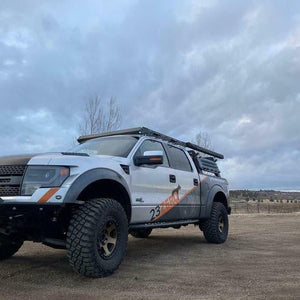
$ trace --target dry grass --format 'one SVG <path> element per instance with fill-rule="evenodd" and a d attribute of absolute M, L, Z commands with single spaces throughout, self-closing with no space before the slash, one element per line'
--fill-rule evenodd
<path fill-rule="evenodd" d="M 0 299 L 98 299 L 237 299 L 299 299 L 300 291 L 300 262 L 299 258 L 300 240 L 299 230 L 300 226 L 300 214 L 256 214 L 234 215 L 230 216 L 230 232 L 228 240 L 225 244 L 215 245 L 206 243 L 198 227 L 190 226 L 179 229 L 155 229 L 148 239 L 141 239 L 129 238 L 126 257 L 119 270 L 112 276 L 101 279 L 90 279 L 82 277 L 72 271 L 68 263 L 65 251 L 52 249 L 42 245 L 27 242 L 12 259 L 0 262 Z"/>
<path fill-rule="evenodd" d="M 264 202 L 251 201 L 247 202 L 248 201 L 233 201 L 231 202 L 232 212 L 233 214 L 258 213 L 287 213 L 300 212 L 300 201 L 295 201 L 291 202 L 289 201 L 285 201 L 271 202 L 267 200 L 262 201 Z"/>

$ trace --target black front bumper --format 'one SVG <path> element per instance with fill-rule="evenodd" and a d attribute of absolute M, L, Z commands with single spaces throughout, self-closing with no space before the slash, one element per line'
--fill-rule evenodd
<path fill-rule="evenodd" d="M 69 222 L 68 211 L 64 205 L 43 204 L 35 203 L 28 204 L 18 203 L 13 204 L 11 203 L 4 203 L 4 201 L 0 201 L 0 233 L 7 234 L 17 234 L 22 236 L 25 240 L 38 241 L 42 241 L 46 238 L 60 238 L 64 237 Z"/>

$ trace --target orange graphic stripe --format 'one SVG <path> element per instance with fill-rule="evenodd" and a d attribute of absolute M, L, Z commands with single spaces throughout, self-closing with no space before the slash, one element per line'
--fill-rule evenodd
<path fill-rule="evenodd" d="M 60 189 L 58 188 L 52 188 L 44 194 L 39 200 L 38 203 L 45 203 Z"/>
<path fill-rule="evenodd" d="M 160 214 L 155 218 L 151 221 L 154 222 L 156 221 L 176 206 L 190 194 L 197 188 L 199 187 L 201 182 L 205 180 L 206 176 L 204 176 L 200 181 L 199 185 L 198 186 L 194 186 L 192 189 L 187 192 L 180 198 L 179 199 L 178 192 L 176 192 L 174 193 L 165 200 L 159 205 L 160 207 Z"/>
<path fill-rule="evenodd" d="M 177 192 L 172 195 L 160 204 L 160 215 L 156 217 L 156 218 L 151 221 L 155 222 L 156 221 L 177 205 L 183 200 L 197 188 L 197 185 L 190 190 L 184 194 L 181 198 L 178 197 L 178 193 Z"/>

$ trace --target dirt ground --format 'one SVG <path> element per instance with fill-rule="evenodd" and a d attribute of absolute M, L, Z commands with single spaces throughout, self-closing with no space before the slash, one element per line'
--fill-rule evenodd
<path fill-rule="evenodd" d="M 144 240 L 129 238 L 128 248 L 126 258 L 117 272 L 112 276 L 101 279 L 90 279 L 82 277 L 71 271 L 64 250 L 55 250 L 39 244 L 27 243 L 21 249 L 13 258 L 0 263 L 0 299 L 106 299 L 110 298 L 121 299 L 253 299 L 300 299 L 300 214 L 288 214 L 266 215 L 261 214 L 241 215 L 234 215 L 230 217 L 230 235 L 228 241 L 222 245 L 207 244 L 198 228 L 191 225 L 178 230 L 172 229 L 156 229 L 149 238 Z"/>

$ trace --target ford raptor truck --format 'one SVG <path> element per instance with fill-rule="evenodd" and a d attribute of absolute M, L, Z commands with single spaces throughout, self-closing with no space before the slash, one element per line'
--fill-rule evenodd
<path fill-rule="evenodd" d="M 77 139 L 79 143 L 71 152 L 51 153 L 34 155 L 12 156 L 0 158 L 0 260 L 7 259 L 17 252 L 25 241 L 40 242 L 50 247 L 66 249 L 70 265 L 80 274 L 90 277 L 103 277 L 111 274 L 117 269 L 125 255 L 128 233 L 137 238 L 147 238 L 153 229 L 172 227 L 177 229 L 188 224 L 198 225 L 208 243 L 222 243 L 226 241 L 228 233 L 228 216 L 231 212 L 228 196 L 228 182 L 220 176 L 216 158 L 222 159 L 223 155 L 187 142 L 175 139 L 144 127 L 131 129 L 115 131 L 108 133 L 82 136 Z"/>

